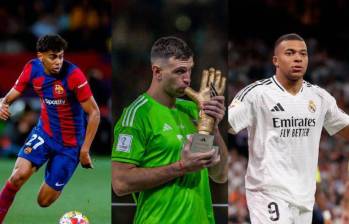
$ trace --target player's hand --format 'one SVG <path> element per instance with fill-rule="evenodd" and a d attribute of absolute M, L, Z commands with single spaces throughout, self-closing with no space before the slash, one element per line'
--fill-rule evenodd
<path fill-rule="evenodd" d="M 1 99 L 0 104 L 0 119 L 3 120 L 7 120 L 11 115 L 11 113 L 9 111 L 9 104 L 1 102 L 3 101 Z"/>
<path fill-rule="evenodd" d="M 225 100 L 225 97 L 223 96 L 213 96 L 211 99 L 211 100 L 203 102 L 201 106 L 201 109 L 208 115 L 214 118 L 215 118 L 215 128 L 218 128 L 218 124 L 221 122 L 224 117 L 226 109 L 224 104 Z"/>
<path fill-rule="evenodd" d="M 209 160 L 209 165 L 208 163 L 207 167 L 212 167 L 216 165 L 220 162 L 221 159 L 218 147 L 216 148 L 218 149 L 213 149 L 215 153 L 214 154 L 210 161 Z"/>
<path fill-rule="evenodd" d="M 80 162 L 82 167 L 85 168 L 92 168 L 93 170 L 93 166 L 92 161 L 90 157 L 89 152 L 81 150 L 80 153 Z"/>
<path fill-rule="evenodd" d="M 217 157 L 217 151 L 213 149 L 209 151 L 205 152 L 194 152 L 190 151 L 191 142 L 191 138 L 189 141 L 184 147 L 181 154 L 181 159 L 180 161 L 183 166 L 183 169 L 187 172 L 193 172 L 198 171 L 204 168 L 213 166 L 217 164 L 220 161 L 219 152 Z"/>

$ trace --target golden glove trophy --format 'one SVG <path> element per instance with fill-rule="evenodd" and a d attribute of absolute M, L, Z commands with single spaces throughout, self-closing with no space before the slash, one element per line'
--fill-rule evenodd
<path fill-rule="evenodd" d="M 208 101 L 214 96 L 223 95 L 225 90 L 226 78 L 222 76 L 221 71 L 211 68 L 208 70 L 203 70 L 202 75 L 201 86 L 199 92 L 194 91 L 193 89 L 189 87 L 185 89 L 185 94 L 189 97 L 199 105 L 206 101 Z M 194 134 L 192 140 L 191 151 L 196 152 L 202 152 L 211 150 L 213 146 L 214 135 L 211 135 L 214 128 L 215 122 L 214 118 L 204 113 L 204 111 L 200 110 L 198 124 L 197 128 L 198 130 L 198 134 Z"/>

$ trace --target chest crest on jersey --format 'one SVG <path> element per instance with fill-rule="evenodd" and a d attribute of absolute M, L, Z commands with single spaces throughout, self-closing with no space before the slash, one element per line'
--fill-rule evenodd
<path fill-rule="evenodd" d="M 313 100 L 309 100 L 308 105 L 308 109 L 311 113 L 315 113 L 316 111 L 316 105 L 314 101 Z"/>
<path fill-rule="evenodd" d="M 56 94 L 60 95 L 64 94 L 64 87 L 63 89 L 62 85 L 58 84 L 55 84 L 55 88 L 54 86 L 55 92 Z"/>

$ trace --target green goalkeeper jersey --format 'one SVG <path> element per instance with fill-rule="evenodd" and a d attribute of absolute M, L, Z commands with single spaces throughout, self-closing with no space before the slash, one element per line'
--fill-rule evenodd
<path fill-rule="evenodd" d="M 117 162 L 130 163 L 134 164 L 140 167 L 147 168 L 166 166 L 179 160 L 182 149 L 189 135 L 198 132 L 193 122 L 198 118 L 198 108 L 194 102 L 177 99 L 175 108 L 171 109 L 161 104 L 148 95 L 144 93 L 134 101 L 130 106 L 125 109 L 114 130 L 114 142 L 112 154 L 112 160 Z M 137 211 L 135 216 L 134 223 L 145 224 L 172 223 L 197 224 L 214 223 L 214 218 L 209 183 L 208 170 L 204 169 L 197 172 L 189 173 L 160 186 L 140 192 L 137 202 Z"/>

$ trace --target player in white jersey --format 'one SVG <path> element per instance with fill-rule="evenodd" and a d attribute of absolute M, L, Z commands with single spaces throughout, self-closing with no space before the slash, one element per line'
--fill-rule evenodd
<path fill-rule="evenodd" d="M 349 139 L 349 116 L 339 109 L 334 98 L 325 90 L 302 80 L 308 65 L 307 48 L 303 38 L 296 34 L 287 34 L 282 36 L 276 41 L 274 49 L 273 63 L 276 69 L 276 74 L 270 78 L 256 82 L 243 89 L 238 93 L 229 107 L 228 117 L 233 133 L 237 133 L 244 128 L 248 129 L 249 159 L 246 176 L 246 195 L 252 223 L 309 224 L 312 219 L 312 212 L 316 187 L 316 173 L 318 158 L 319 142 L 323 126 L 331 136 L 337 133 Z"/>

